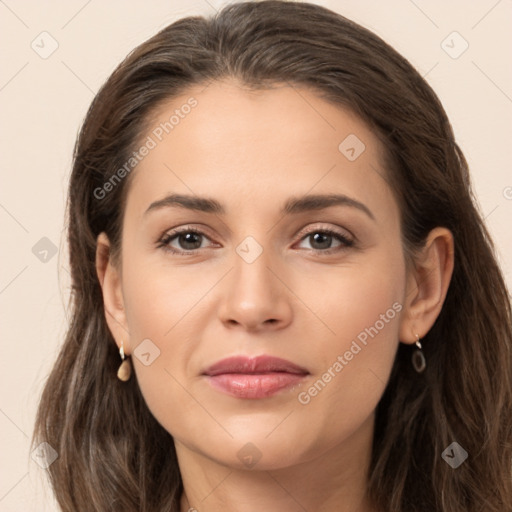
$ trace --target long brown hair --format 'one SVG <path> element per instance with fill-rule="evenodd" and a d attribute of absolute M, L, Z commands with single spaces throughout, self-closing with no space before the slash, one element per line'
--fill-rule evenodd
<path fill-rule="evenodd" d="M 95 268 L 96 237 L 106 231 L 114 249 L 119 251 L 124 202 L 131 179 L 120 180 L 104 198 L 95 194 L 127 161 L 144 134 L 151 112 L 163 101 L 185 92 L 188 87 L 232 76 L 249 87 L 264 88 L 276 82 L 308 87 L 330 102 L 350 109 L 371 126 L 385 145 L 387 156 L 383 165 L 400 207 L 404 251 L 413 254 L 433 227 L 444 226 L 453 232 L 455 243 L 455 267 L 443 309 L 430 332 L 422 340 L 428 367 L 424 374 L 415 373 L 410 364 L 411 347 L 400 343 L 388 385 L 377 408 L 368 493 L 381 511 L 503 512 L 512 509 L 512 341 L 510 300 L 489 234 L 474 201 L 467 165 L 442 106 L 434 92 L 408 61 L 373 33 L 325 8 L 307 3 L 265 1 L 230 4 L 212 18 L 188 17 L 173 23 L 134 50 L 115 70 L 92 101 L 76 144 L 68 198 L 68 236 L 72 277 L 72 315 L 65 341 L 42 394 L 32 443 L 48 442 L 60 456 L 47 470 L 62 511 L 100 511 L 145 512 L 178 511 L 182 484 L 171 435 L 155 420 L 145 403 L 135 378 L 123 384 L 115 376 L 121 359 L 105 320 L 102 295 Z M 455 470 L 440 455 L 454 440 L 468 452 L 468 459 Z"/>

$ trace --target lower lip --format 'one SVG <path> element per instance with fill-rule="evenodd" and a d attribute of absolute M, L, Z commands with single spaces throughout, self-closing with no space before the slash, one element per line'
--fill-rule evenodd
<path fill-rule="evenodd" d="M 295 385 L 305 378 L 305 374 L 296 374 L 281 372 L 271 372 L 273 373 L 253 374 L 222 374 L 214 376 L 207 376 L 210 384 L 215 389 L 227 394 L 238 398 L 251 399 L 259 399 L 269 397 L 279 392 Z"/>

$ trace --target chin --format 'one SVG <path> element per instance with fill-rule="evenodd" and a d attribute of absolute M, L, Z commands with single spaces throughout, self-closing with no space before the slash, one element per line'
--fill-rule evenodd
<path fill-rule="evenodd" d="M 222 464 L 236 469 L 259 470 L 274 470 L 281 469 L 305 462 L 309 459 L 314 458 L 313 449 L 307 450 L 308 444 L 306 440 L 307 432 L 290 431 L 282 425 L 278 426 L 286 415 L 282 415 L 273 425 L 272 429 L 264 428 L 258 428 L 258 424 L 254 421 L 252 428 L 239 429 L 238 431 L 231 431 L 235 438 L 218 440 L 218 444 L 212 456 Z M 212 445 L 207 448 L 211 453 Z"/>

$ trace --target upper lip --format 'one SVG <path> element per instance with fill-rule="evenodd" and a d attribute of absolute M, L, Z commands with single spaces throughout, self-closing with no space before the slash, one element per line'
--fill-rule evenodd
<path fill-rule="evenodd" d="M 204 375 L 213 376 L 232 373 L 241 374 L 256 374 L 272 372 L 283 372 L 295 374 L 308 374 L 309 372 L 304 368 L 284 359 L 266 355 L 256 356 L 258 357 L 236 356 L 220 360 L 209 367 L 203 373 Z"/>

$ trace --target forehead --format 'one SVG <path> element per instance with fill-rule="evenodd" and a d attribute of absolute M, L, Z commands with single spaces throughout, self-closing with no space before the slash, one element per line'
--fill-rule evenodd
<path fill-rule="evenodd" d="M 147 130 L 141 140 L 148 142 L 151 148 L 133 171 L 127 207 L 145 208 L 152 201 L 173 192 L 223 197 L 229 209 L 229 201 L 238 212 L 245 205 L 264 200 L 282 202 L 283 195 L 299 195 L 311 192 L 326 192 L 333 189 L 356 197 L 360 200 L 378 199 L 389 202 L 391 198 L 382 167 L 384 149 L 377 137 L 363 121 L 350 111 L 327 102 L 312 90 L 286 84 L 276 84 L 271 89 L 251 90 L 233 81 L 221 81 L 191 88 L 181 95 L 159 105 L 150 116 Z"/>

